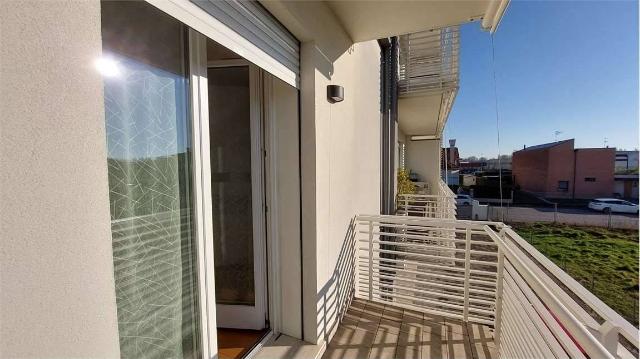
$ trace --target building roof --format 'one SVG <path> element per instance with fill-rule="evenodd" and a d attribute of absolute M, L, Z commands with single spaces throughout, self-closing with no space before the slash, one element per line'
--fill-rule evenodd
<path fill-rule="evenodd" d="M 520 152 L 534 150 L 539 150 L 546 149 L 562 144 L 572 141 L 574 141 L 574 139 L 567 139 L 569 140 L 564 140 L 555 142 L 547 143 L 533 146 L 527 147 L 521 150 L 514 152 Z"/>

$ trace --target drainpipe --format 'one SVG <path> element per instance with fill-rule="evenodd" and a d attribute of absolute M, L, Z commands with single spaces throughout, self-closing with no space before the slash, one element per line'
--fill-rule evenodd
<path fill-rule="evenodd" d="M 395 161 L 396 135 L 398 100 L 398 41 L 396 37 L 378 40 L 381 48 L 381 102 L 380 106 L 381 110 L 381 207 L 381 214 L 395 215 L 396 204 L 395 181 L 396 183 Z M 380 290 L 385 291 L 392 291 L 393 280 L 380 278 L 381 285 Z M 381 274 L 392 276 L 396 275 L 394 270 L 380 269 Z M 395 254 L 385 253 L 380 253 L 380 258 L 394 258 Z M 381 235 L 380 240 L 393 241 L 395 237 Z M 393 245 L 383 244 L 380 249 L 394 250 Z M 394 263 L 381 260 L 381 264 L 392 267 Z"/>
<path fill-rule="evenodd" d="M 397 84 L 398 78 L 398 43 L 396 37 L 392 37 L 378 40 L 381 50 L 381 102 L 380 106 L 381 112 L 381 214 L 395 214 L 395 184 L 396 180 L 395 165 L 396 132 L 397 122 L 398 96 L 398 88 Z"/>

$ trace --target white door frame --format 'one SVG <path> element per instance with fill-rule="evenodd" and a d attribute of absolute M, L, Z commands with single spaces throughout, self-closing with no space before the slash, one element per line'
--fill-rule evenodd
<path fill-rule="evenodd" d="M 263 116 L 265 159 L 265 199 L 268 210 L 266 211 L 267 251 L 268 293 L 268 299 L 270 326 L 274 333 L 280 333 L 282 320 L 280 269 L 280 240 L 278 215 L 279 211 L 277 197 L 278 193 L 277 168 L 277 152 L 274 142 L 277 138 L 277 126 L 274 103 L 273 76 L 267 72 L 262 75 L 263 83 Z"/>
<path fill-rule="evenodd" d="M 195 205 L 194 221 L 196 229 L 196 242 L 197 246 L 199 301 L 202 353 L 204 359 L 215 358 L 218 352 L 217 333 L 217 314 L 215 288 L 214 248 L 212 239 L 213 227 L 212 219 L 209 123 L 208 88 L 207 69 L 222 63 L 207 63 L 206 47 L 207 37 L 190 28 L 189 33 L 189 46 L 192 126 L 194 199 Z M 253 106 L 251 111 L 261 111 L 263 116 L 264 144 L 266 149 L 265 170 L 267 176 L 261 176 L 266 182 L 266 198 L 268 205 L 266 224 L 263 230 L 269 232 L 261 238 L 267 240 L 267 270 L 258 274 L 266 284 L 268 301 L 268 316 L 271 332 L 277 335 L 280 331 L 281 320 L 280 279 L 280 269 L 278 265 L 279 248 L 278 223 L 277 219 L 278 211 L 276 198 L 277 188 L 277 154 L 273 142 L 276 138 L 276 125 L 273 103 L 273 79 L 270 74 L 265 74 L 257 66 L 253 66 L 250 76 L 258 76 L 263 85 L 258 92 L 253 91 L 251 96 L 263 96 L 262 108 Z M 270 335 L 266 335 L 261 344 L 269 339 Z M 252 137 L 257 132 L 252 129 Z"/>
<path fill-rule="evenodd" d="M 250 105 L 251 161 L 253 240 L 255 306 L 217 304 L 216 308 L 218 324 L 221 327 L 241 329 L 264 329 L 267 325 L 267 282 L 266 224 L 264 178 L 264 149 L 262 117 L 262 77 L 261 70 L 256 66 L 245 61 L 222 62 L 209 62 L 208 67 L 216 68 L 233 67 L 249 67 Z"/>
<path fill-rule="evenodd" d="M 200 338 L 202 345 L 202 358 L 207 359 L 217 357 L 218 350 L 217 339 L 214 257 L 212 235 L 213 231 L 211 197 L 211 181 L 209 127 L 206 37 L 189 28 L 189 63 L 191 95 L 190 100 L 192 119 L 193 173 L 194 203 L 195 201 L 194 222 L 196 231 L 197 257 L 197 275 L 199 296 L 200 322 Z"/>

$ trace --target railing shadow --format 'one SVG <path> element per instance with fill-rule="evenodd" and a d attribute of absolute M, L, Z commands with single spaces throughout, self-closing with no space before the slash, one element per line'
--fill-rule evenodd
<path fill-rule="evenodd" d="M 355 239 L 355 229 L 356 227 L 355 216 L 349 221 L 335 267 L 331 276 L 318 293 L 317 302 L 317 319 L 318 337 L 328 343 L 333 335 L 342 317 L 348 308 L 354 295 L 356 278 L 355 277 L 356 250 Z"/>

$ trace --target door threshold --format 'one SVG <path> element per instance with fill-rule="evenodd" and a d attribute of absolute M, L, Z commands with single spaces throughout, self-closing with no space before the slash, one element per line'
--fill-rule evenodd
<path fill-rule="evenodd" d="M 271 329 L 269 329 L 260 340 L 241 358 L 244 359 L 250 359 L 254 358 L 259 351 L 263 348 L 265 344 L 271 340 L 274 336 L 274 331 Z"/>
<path fill-rule="evenodd" d="M 259 349 L 252 353 L 252 359 L 320 359 L 326 348 L 326 342 L 316 345 L 282 334 L 275 336 L 271 335 L 271 339 L 262 343 Z"/>
<path fill-rule="evenodd" d="M 249 330 L 229 328 L 217 328 L 218 346 L 218 358 L 223 359 L 244 359 L 250 357 L 257 347 L 258 347 L 270 338 L 272 330 L 266 328 L 262 330 Z"/>

